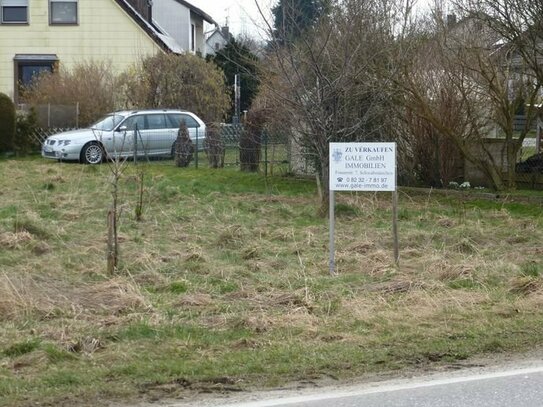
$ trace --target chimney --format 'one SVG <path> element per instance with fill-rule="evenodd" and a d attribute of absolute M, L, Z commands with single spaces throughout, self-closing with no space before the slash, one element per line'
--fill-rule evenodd
<path fill-rule="evenodd" d="M 230 40 L 230 37 L 229 28 L 226 24 L 226 26 L 221 27 L 221 32 L 223 37 L 228 41 Z"/>
<path fill-rule="evenodd" d="M 447 27 L 450 28 L 457 24 L 457 16 L 454 14 L 448 14 L 447 17 Z"/>
<path fill-rule="evenodd" d="M 148 22 L 152 24 L 152 12 L 153 0 L 147 0 L 147 12 Z"/>

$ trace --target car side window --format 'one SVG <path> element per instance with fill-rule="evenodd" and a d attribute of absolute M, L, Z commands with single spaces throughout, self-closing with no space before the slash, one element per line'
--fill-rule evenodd
<path fill-rule="evenodd" d="M 164 114 L 149 114 L 145 116 L 147 120 L 147 125 L 146 129 L 150 130 L 159 129 L 164 129 L 169 127 L 166 124 L 166 122 Z"/>
<path fill-rule="evenodd" d="M 142 115 L 135 115 L 137 116 L 132 116 L 126 119 L 122 125 L 125 126 L 127 131 L 131 131 L 135 130 L 137 124 L 137 126 L 138 130 L 142 130 L 145 129 L 145 117 Z"/>
<path fill-rule="evenodd" d="M 179 128 L 180 124 L 181 121 L 184 120 L 188 128 L 194 128 L 199 127 L 199 125 L 197 121 L 192 117 L 188 115 L 184 114 L 175 113 L 171 113 L 166 115 L 168 119 L 170 129 L 171 128 Z"/>

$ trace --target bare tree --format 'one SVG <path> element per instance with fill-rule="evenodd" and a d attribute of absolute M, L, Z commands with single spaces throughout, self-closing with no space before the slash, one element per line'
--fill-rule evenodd
<path fill-rule="evenodd" d="M 116 273 L 119 261 L 120 244 L 118 236 L 118 223 L 121 216 L 122 208 L 120 201 L 120 182 L 126 169 L 126 165 L 127 157 L 120 156 L 119 152 L 123 150 L 124 142 L 126 138 L 123 136 L 121 145 L 117 145 L 113 144 L 113 149 L 110 151 L 103 150 L 104 160 L 110 171 L 109 180 L 111 187 L 111 204 L 107 213 L 107 252 L 106 256 L 107 264 L 107 271 L 108 275 L 112 276 Z M 97 142 L 100 138 L 99 134 L 95 134 Z"/>
<path fill-rule="evenodd" d="M 273 37 L 274 33 L 273 27 L 269 26 L 270 34 L 274 39 L 270 44 L 265 66 L 269 68 L 264 81 L 265 91 L 260 95 L 266 99 L 258 102 L 276 113 L 280 112 L 290 127 L 289 131 L 293 138 L 311 157 L 322 186 L 321 213 L 325 215 L 328 203 L 328 167 L 329 141 L 360 141 L 391 140 L 392 115 L 395 103 L 390 87 L 390 76 L 397 67 L 394 60 L 402 51 L 397 48 L 397 37 L 403 35 L 406 11 L 410 12 L 409 2 L 406 10 L 404 0 L 347 0 L 331 2 L 329 13 L 321 17 L 315 26 L 304 29 L 295 41 L 284 41 Z"/>
<path fill-rule="evenodd" d="M 110 276 L 114 275 L 117 270 L 119 258 L 119 247 L 120 245 L 118 237 L 118 222 L 121 215 L 121 207 L 119 203 L 119 183 L 125 168 L 126 158 L 119 157 L 115 157 L 108 161 L 108 166 L 111 172 L 110 176 L 111 192 L 112 200 L 111 205 L 108 211 L 107 220 L 108 229 L 107 250 L 107 272 Z"/>
<path fill-rule="evenodd" d="M 515 133 L 513 125 L 515 114 L 525 103 L 531 115 L 540 86 L 532 81 L 526 81 L 526 77 L 515 73 L 511 44 L 503 41 L 500 35 L 490 27 L 480 24 L 480 20 L 470 15 L 460 21 L 447 24 L 440 13 L 436 13 L 434 27 L 430 34 L 422 36 L 410 65 L 397 84 L 404 92 L 406 109 L 430 124 L 438 133 L 454 143 L 463 156 L 483 171 L 497 190 L 514 187 L 515 165 L 517 154 L 529 129 L 528 123 L 520 134 Z M 497 127 L 504 140 L 508 166 L 506 177 L 502 173 L 501 164 L 486 147 L 485 140 Z"/>
<path fill-rule="evenodd" d="M 505 139 L 508 166 L 507 171 L 507 186 L 511 188 L 515 186 L 515 163 L 523 141 L 529 132 L 540 112 L 538 107 L 541 102 L 541 88 L 543 81 L 543 7 L 542 1 L 506 0 L 458 0 L 453 3 L 466 15 L 499 36 L 501 64 L 498 69 L 488 69 L 490 65 L 483 60 L 480 70 L 487 84 L 496 109 L 496 123 L 500 128 Z M 524 115 L 526 120 L 523 129 L 514 128 L 514 120 L 516 112 Z"/>

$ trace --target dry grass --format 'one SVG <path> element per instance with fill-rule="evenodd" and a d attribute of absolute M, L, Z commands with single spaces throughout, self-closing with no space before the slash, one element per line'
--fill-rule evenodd
<path fill-rule="evenodd" d="M 191 307 L 195 307 L 193 306 L 200 307 L 212 305 L 213 301 L 211 295 L 204 293 L 200 294 L 196 293 L 194 294 L 186 294 L 181 297 L 176 303 L 177 306 L 184 307 L 190 306 Z"/>
<path fill-rule="evenodd" d="M 309 332 L 316 330 L 319 324 L 318 318 L 302 309 L 298 309 L 287 313 L 276 314 L 272 314 L 264 312 L 255 312 L 242 318 L 241 326 L 257 333 L 263 333 L 279 329 L 292 328 L 297 328 Z"/>
<path fill-rule="evenodd" d="M 10 277 L 4 272 L 0 277 L 0 318 L 12 321 L 26 317 L 35 317 L 39 319 L 48 319 L 60 314 L 80 318 L 90 318 L 94 315 L 103 314 L 116 316 L 136 312 L 149 312 L 151 308 L 148 302 L 134 282 L 117 279 L 91 284 L 87 283 L 76 287 L 71 286 L 64 282 L 34 277 L 30 275 L 14 276 Z"/>
<path fill-rule="evenodd" d="M 20 231 L 15 233 L 11 232 L 5 232 L 0 234 L 0 246 L 6 249 L 19 249 L 25 244 L 33 240 L 32 234 L 27 231 Z"/>
<path fill-rule="evenodd" d="M 471 262 L 462 264 L 451 263 L 450 261 L 441 260 L 434 264 L 430 267 L 437 272 L 437 278 L 441 281 L 452 281 L 461 278 L 473 278 L 473 276 L 476 271 L 475 265 Z"/>
<path fill-rule="evenodd" d="M 519 300 L 515 303 L 517 312 L 534 313 L 538 312 L 543 306 L 543 290 L 539 284 L 538 289 L 530 292 L 518 299 Z"/>
<path fill-rule="evenodd" d="M 45 318 L 54 313 L 60 303 L 66 302 L 66 297 L 64 297 L 63 290 L 48 281 L 38 282 L 29 275 L 23 276 L 14 276 L 10 277 L 4 273 L 0 277 L 0 317 L 4 320 L 14 320 L 36 314 L 41 318 Z"/>
<path fill-rule="evenodd" d="M 513 278 L 510 282 L 510 292 L 515 294 L 526 295 L 538 292 L 543 290 L 543 281 L 540 277 L 524 276 L 520 276 Z"/>

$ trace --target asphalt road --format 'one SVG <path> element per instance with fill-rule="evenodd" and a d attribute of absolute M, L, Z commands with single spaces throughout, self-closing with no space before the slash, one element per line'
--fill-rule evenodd
<path fill-rule="evenodd" d="M 335 391 L 320 393 L 315 389 L 315 393 L 283 398 L 254 401 L 235 404 L 218 404 L 225 407 L 411 407 L 543 407 L 543 365 L 529 368 L 497 371 L 489 373 L 468 375 L 449 378 L 438 378 L 432 377 L 397 383 L 383 383 L 376 385 L 350 389 L 346 391 Z"/>

